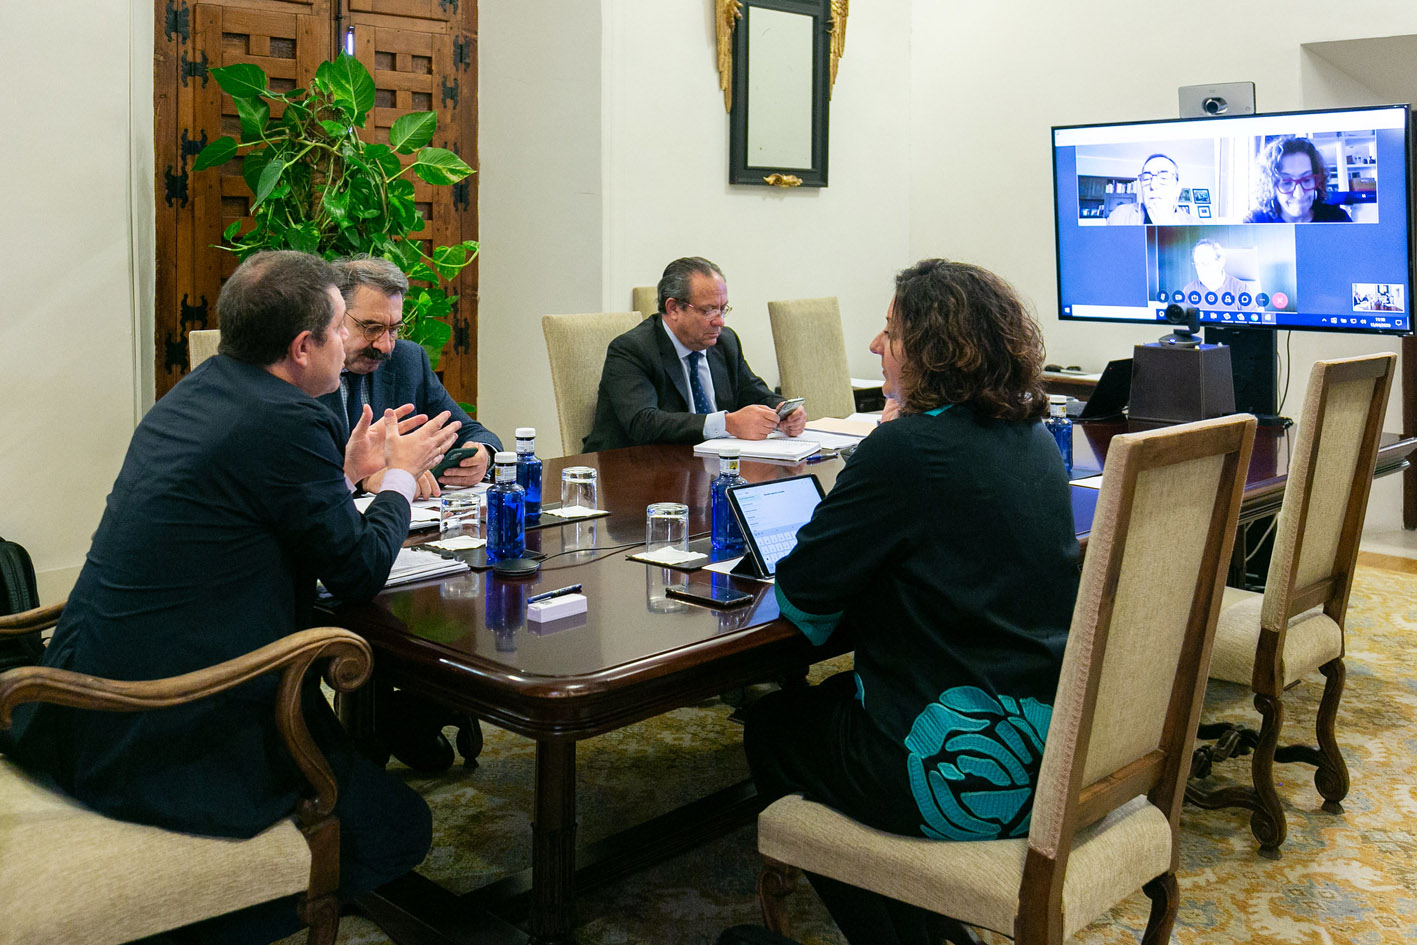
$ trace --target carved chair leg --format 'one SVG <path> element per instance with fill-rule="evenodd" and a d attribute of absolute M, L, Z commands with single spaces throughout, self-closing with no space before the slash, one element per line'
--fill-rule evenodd
<path fill-rule="evenodd" d="M 1322 808 L 1328 813 L 1342 813 L 1341 801 L 1346 797 L 1350 784 L 1348 771 L 1336 739 L 1335 725 L 1346 677 L 1345 665 L 1341 657 L 1323 665 L 1320 669 L 1326 680 L 1317 716 L 1316 731 L 1320 760 L 1315 776 L 1315 785 L 1325 800 Z"/>
<path fill-rule="evenodd" d="M 339 904 L 335 895 L 331 894 L 305 901 L 300 908 L 300 915 L 309 927 L 306 940 L 307 945 L 335 945 L 340 919 Z"/>
<path fill-rule="evenodd" d="M 1283 721 L 1283 706 L 1280 698 L 1257 692 L 1254 697 L 1255 706 L 1262 716 L 1262 725 L 1252 761 L 1252 777 L 1257 806 L 1252 812 L 1250 825 L 1253 833 L 1260 844 L 1260 855 L 1270 859 L 1280 859 L 1279 849 L 1287 834 L 1287 827 L 1280 800 L 1274 786 L 1273 771 L 1275 752 Z"/>
<path fill-rule="evenodd" d="M 771 932 L 786 936 L 785 897 L 793 890 L 793 867 L 763 855 L 763 865 L 760 871 L 758 881 L 758 891 L 764 926 Z"/>
<path fill-rule="evenodd" d="M 1152 880 L 1143 886 L 1143 890 L 1151 901 L 1151 909 L 1141 945 L 1166 945 L 1170 939 L 1179 904 L 1178 885 L 1174 873 L 1168 872 Z"/>

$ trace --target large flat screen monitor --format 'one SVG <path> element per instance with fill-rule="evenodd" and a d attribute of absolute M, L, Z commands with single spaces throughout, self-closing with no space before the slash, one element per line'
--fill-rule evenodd
<path fill-rule="evenodd" d="M 1410 330 L 1412 263 L 1410 240 L 1410 130 L 1408 105 L 1053 128 L 1058 285 L 1061 319 L 1117 322 L 1164 322 L 1168 304 L 1198 308 L 1202 325 L 1351 332 L 1405 333 Z"/>

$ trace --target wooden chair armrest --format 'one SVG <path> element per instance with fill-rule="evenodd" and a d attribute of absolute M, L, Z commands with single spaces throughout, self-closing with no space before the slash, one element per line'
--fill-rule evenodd
<path fill-rule="evenodd" d="M 372 653 L 366 641 L 350 631 L 332 626 L 299 631 L 244 655 L 207 668 L 173 677 L 144 681 L 117 681 L 44 666 L 20 667 L 0 674 L 0 727 L 9 727 L 14 707 L 34 700 L 83 709 L 118 711 L 139 711 L 180 705 L 228 690 L 267 673 L 282 671 L 275 706 L 276 724 L 293 759 L 314 790 L 315 797 L 302 799 L 296 814 L 303 825 L 313 824 L 331 813 L 336 797 L 334 775 L 310 735 L 301 713 L 300 694 L 305 674 L 314 662 L 329 659 L 324 678 L 334 689 L 347 692 L 358 688 L 368 679 L 372 669 Z"/>
<path fill-rule="evenodd" d="M 63 611 L 66 601 L 55 604 L 31 609 L 14 614 L 0 616 L 0 637 L 16 635 L 50 628 L 56 625 Z"/>

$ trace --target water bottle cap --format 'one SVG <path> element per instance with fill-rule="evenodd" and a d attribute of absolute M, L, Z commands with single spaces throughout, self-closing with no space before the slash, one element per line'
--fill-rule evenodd
<path fill-rule="evenodd" d="M 719 450 L 719 457 L 726 459 L 739 459 L 741 455 L 741 447 L 724 447 Z"/>
<path fill-rule="evenodd" d="M 535 428 L 529 427 L 515 428 L 515 437 L 519 439 L 534 438 L 536 434 Z"/>
<path fill-rule="evenodd" d="M 1058 394 L 1051 394 L 1049 397 L 1049 404 L 1062 404 L 1066 405 L 1067 399 L 1066 395 Z"/>
<path fill-rule="evenodd" d="M 495 454 L 494 461 L 497 464 L 516 464 L 517 460 L 517 456 L 515 452 L 509 451 L 500 451 Z"/>

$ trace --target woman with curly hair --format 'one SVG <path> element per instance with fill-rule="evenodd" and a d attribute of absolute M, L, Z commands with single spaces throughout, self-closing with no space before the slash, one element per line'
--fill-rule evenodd
<path fill-rule="evenodd" d="M 797 791 L 881 830 L 948 841 L 1023 837 L 1028 831 L 1032 799 L 1078 584 L 1078 555 L 1067 476 L 1056 443 L 1039 421 L 1047 408 L 1041 377 L 1043 350 L 1038 327 L 1012 289 L 1002 279 L 976 266 L 934 258 L 900 272 L 884 328 L 870 347 L 881 359 L 889 419 L 863 440 L 777 570 L 776 592 L 781 612 L 818 645 L 835 633 L 849 633 L 855 648 L 855 667 L 814 687 L 785 689 L 763 698 L 746 712 L 745 749 L 760 795 L 769 800 Z M 923 910 L 818 876 L 809 877 L 849 942 L 930 942 L 932 920 Z"/>
<path fill-rule="evenodd" d="M 1309 139 L 1302 137 L 1283 137 L 1271 142 L 1262 152 L 1257 162 L 1257 207 L 1248 214 L 1242 222 L 1257 223 L 1352 222 L 1350 215 L 1343 208 L 1327 203 L 1327 173 L 1321 154 Z"/>

